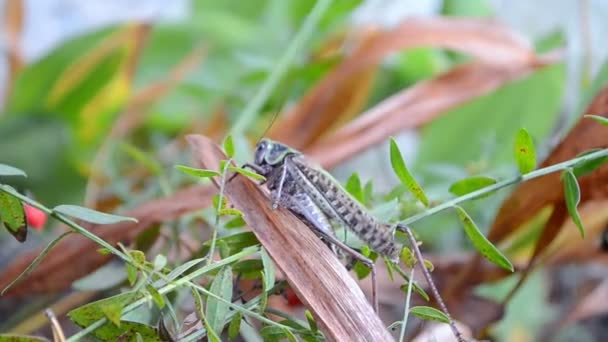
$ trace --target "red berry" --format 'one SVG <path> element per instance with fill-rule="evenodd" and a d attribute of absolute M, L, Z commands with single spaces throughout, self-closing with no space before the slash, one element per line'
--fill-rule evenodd
<path fill-rule="evenodd" d="M 287 291 L 285 293 L 288 305 L 288 306 L 293 307 L 302 305 L 302 303 L 295 293 L 292 288 L 288 287 L 285 291 Z"/>
<path fill-rule="evenodd" d="M 39 231 L 43 229 L 46 223 L 47 219 L 47 214 L 39 209 L 24 203 L 24 210 L 28 225 L 29 226 Z"/>

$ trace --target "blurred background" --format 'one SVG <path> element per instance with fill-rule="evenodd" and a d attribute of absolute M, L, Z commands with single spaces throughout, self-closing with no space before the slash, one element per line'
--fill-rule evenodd
<path fill-rule="evenodd" d="M 28 179 L 7 179 L 8 183 L 49 207 L 69 202 L 127 215 L 161 198 L 192 202 L 185 212 L 172 212 L 128 232 L 107 230 L 104 239 L 135 244 L 147 231 L 157 231 L 148 247 L 166 253 L 176 265 L 190 258 L 210 235 L 213 211 L 201 192 L 187 192 L 201 185 L 174 168 L 176 164 L 192 165 L 191 152 L 183 138 L 188 133 L 204 134 L 220 143 L 227 133 L 234 137 L 239 164 L 251 159 L 251 146 L 265 134 L 301 149 L 345 183 L 355 171 L 367 195 L 366 204 L 385 220 L 403 219 L 423 210 L 399 183 L 389 167 L 388 136 L 396 136 L 409 167 L 435 204 L 453 197 L 449 185 L 463 178 L 480 174 L 502 180 L 517 174 L 512 148 L 515 135 L 522 126 L 533 136 L 539 160 L 563 161 L 592 148 L 608 146 L 607 134 L 570 130 L 584 114 L 607 115 L 608 103 L 599 101 L 591 114 L 586 108 L 606 85 L 608 2 L 600 0 L 517 1 L 495 0 L 420 0 L 414 1 L 336 0 L 317 18 L 310 19 L 315 2 L 306 0 L 222 1 L 107 0 L 103 1 L 47 0 L 2 0 L 0 6 L 0 162 L 26 170 Z M 558 216 L 561 184 L 547 181 L 536 188 L 511 188 L 464 205 L 483 232 L 500 231 L 492 239 L 522 271 L 537 251 L 544 258 L 511 298 L 508 294 L 522 274 L 508 276 L 483 267 L 476 279 L 460 278 L 455 286 L 449 276 L 464 275 L 474 252 L 453 213 L 441 213 L 413 225 L 436 269 L 435 274 L 458 318 L 475 331 L 489 331 L 487 337 L 499 341 L 600 341 L 608 339 L 608 269 L 606 265 L 606 207 L 603 176 L 581 183 L 581 211 L 588 233 L 583 241 L 567 217 Z M 70 275 L 58 274 L 64 282 L 42 281 L 30 289 L 26 284 L 11 298 L 0 298 L 0 332 L 48 333 L 44 319 L 36 319 L 43 308 L 71 297 L 67 304 L 56 309 L 58 316 L 95 298 L 105 298 L 123 284 L 126 276 L 120 263 L 105 260 L 86 263 L 87 254 L 81 255 Z M 32 223 L 27 243 L 19 244 L 8 234 L 0 234 L 0 285 L 17 274 L 19 259 L 56 237 L 62 229 L 53 221 Z M 381 297 L 386 325 L 400 319 L 403 308 L 399 284 L 385 283 Z M 539 207 L 503 207 L 512 198 L 527 198 Z M 41 280 L 58 265 L 42 264 L 33 278 Z M 246 228 L 223 226 L 217 227 L 220 237 Z M 541 232 L 551 225 L 558 232 L 540 243 Z M 105 269 L 104 278 L 85 279 Z M 316 19 L 308 35 L 302 26 Z"/>

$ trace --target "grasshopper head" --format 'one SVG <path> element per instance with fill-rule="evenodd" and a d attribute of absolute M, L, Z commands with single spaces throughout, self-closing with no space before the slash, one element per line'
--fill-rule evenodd
<path fill-rule="evenodd" d="M 273 141 L 269 139 L 262 139 L 256 146 L 254 158 L 255 164 L 260 166 L 267 165 L 274 166 L 282 163 L 285 157 L 289 154 L 294 154 L 298 152 L 286 145 L 278 142 Z"/>

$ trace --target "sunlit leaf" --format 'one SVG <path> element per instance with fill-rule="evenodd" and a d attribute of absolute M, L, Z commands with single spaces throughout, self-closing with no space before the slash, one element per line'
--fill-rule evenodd
<path fill-rule="evenodd" d="M 262 181 L 266 179 L 265 177 L 256 173 L 252 171 L 237 167 L 233 165 L 229 165 L 228 168 L 230 170 L 238 173 L 256 180 Z"/>
<path fill-rule="evenodd" d="M 154 270 L 156 271 L 160 271 L 165 267 L 167 263 L 167 259 L 164 255 L 160 254 L 159 254 L 155 257 L 154 262 Z"/>
<path fill-rule="evenodd" d="M 0 163 L 0 176 L 20 176 L 27 177 L 26 173 L 20 169 L 4 164 Z"/>
<path fill-rule="evenodd" d="M 608 118 L 606 117 L 601 116 L 597 115 L 584 115 L 585 118 L 590 118 L 606 126 L 608 126 Z"/>
<path fill-rule="evenodd" d="M 88 208 L 75 205 L 60 205 L 52 209 L 54 212 L 68 216 L 88 222 L 98 224 L 113 224 L 125 221 L 138 222 L 137 219 L 129 217 L 122 216 L 104 213 Z"/>
<path fill-rule="evenodd" d="M 207 297 L 206 316 L 212 331 L 219 335 L 222 333 L 226 318 L 229 312 L 229 306 L 224 302 L 211 296 Z M 230 302 L 232 298 L 233 285 L 232 278 L 232 270 L 230 266 L 224 266 L 216 276 L 211 284 L 210 292 L 227 301 Z"/>
<path fill-rule="evenodd" d="M 514 268 L 510 261 L 481 233 L 474 222 L 466 212 L 465 210 L 458 206 L 454 206 L 463 225 L 465 232 L 478 251 L 487 259 L 497 265 L 509 271 L 513 272 Z"/>
<path fill-rule="evenodd" d="M 461 196 L 466 194 L 483 188 L 496 183 L 496 180 L 489 177 L 481 176 L 475 176 L 463 179 L 454 183 L 450 186 L 449 191 L 453 194 L 457 196 Z"/>
<path fill-rule="evenodd" d="M 394 171 L 404 186 L 419 200 L 426 206 L 430 205 L 429 204 L 427 197 L 423 190 L 413 177 L 406 167 L 400 151 L 398 146 L 394 139 L 391 136 L 390 141 L 390 154 L 391 164 Z"/>
<path fill-rule="evenodd" d="M 349 193 L 355 197 L 359 202 L 364 203 L 364 195 L 363 190 L 360 179 L 357 173 L 355 171 L 349 178 L 346 183 L 345 188 Z"/>
<path fill-rule="evenodd" d="M 231 135 L 228 135 L 225 139 L 223 145 L 224 151 L 229 158 L 233 158 L 235 153 L 234 143 Z"/>
<path fill-rule="evenodd" d="M 562 179 L 564 186 L 564 192 L 567 209 L 573 221 L 576 225 L 583 239 L 586 233 L 582 224 L 580 216 L 578 212 L 577 207 L 580 202 L 580 190 L 577 179 L 572 170 L 567 170 L 562 173 Z"/>
<path fill-rule="evenodd" d="M 219 211 L 219 215 L 223 216 L 225 215 L 236 216 L 240 217 L 244 215 L 243 214 L 240 210 L 233 208 L 224 208 Z"/>
<path fill-rule="evenodd" d="M 208 178 L 218 176 L 220 176 L 220 173 L 216 171 L 212 170 L 199 169 L 186 166 L 182 165 L 176 165 L 175 167 L 181 171 L 192 176 L 198 177 L 201 178 Z"/>
<path fill-rule="evenodd" d="M 532 138 L 528 132 L 523 128 L 518 131 L 515 141 L 514 152 L 516 161 L 519 169 L 522 174 L 525 174 L 535 169 L 536 165 L 536 154 Z"/>
<path fill-rule="evenodd" d="M 410 309 L 410 313 L 415 315 L 423 319 L 428 320 L 432 320 L 441 322 L 446 323 L 450 322 L 449 318 L 442 312 L 432 307 L 424 306 L 415 306 Z"/>

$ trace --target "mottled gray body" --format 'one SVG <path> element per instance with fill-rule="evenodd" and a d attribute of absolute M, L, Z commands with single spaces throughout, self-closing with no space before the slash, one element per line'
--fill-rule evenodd
<path fill-rule="evenodd" d="M 375 251 L 394 260 L 398 260 L 401 248 L 394 240 L 390 225 L 379 221 L 374 217 L 355 199 L 351 196 L 327 173 L 312 167 L 301 154 L 288 154 L 280 165 L 275 166 L 268 174 L 267 186 L 271 190 L 273 197 L 277 199 L 279 186 L 283 182 L 279 201 L 281 205 L 290 209 L 304 218 L 325 234 L 332 235 L 334 234 L 330 221 L 336 222 L 354 233 Z M 285 179 L 281 178 L 285 171 Z"/>

